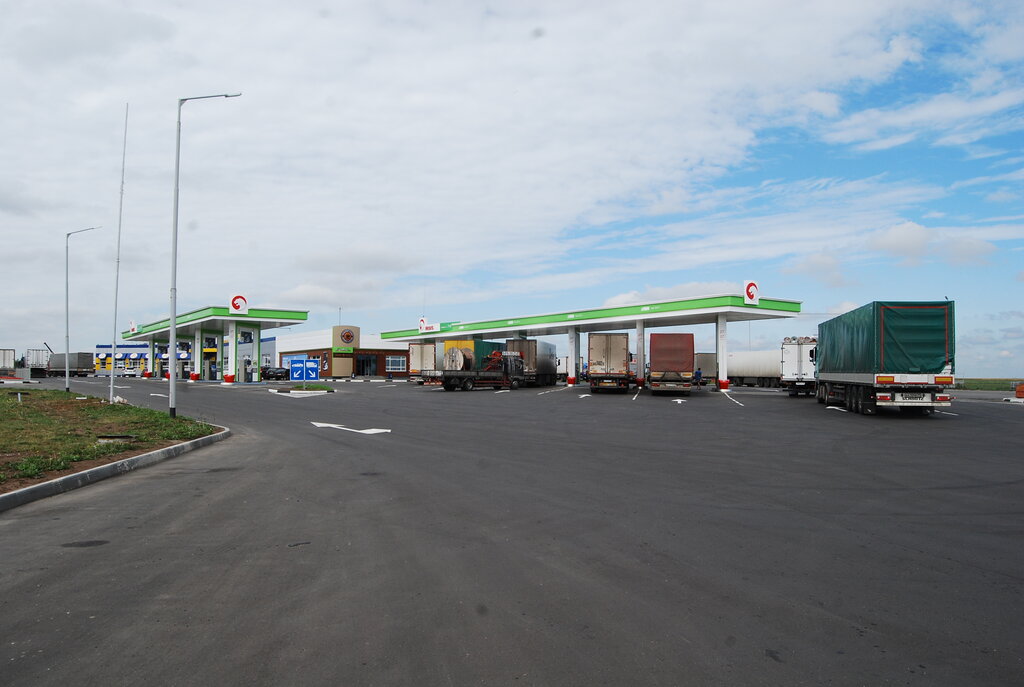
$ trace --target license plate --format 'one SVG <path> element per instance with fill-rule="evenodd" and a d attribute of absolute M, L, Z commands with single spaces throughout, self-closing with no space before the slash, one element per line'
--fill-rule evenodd
<path fill-rule="evenodd" d="M 926 400 L 926 395 L 923 393 L 898 393 L 896 401 L 922 401 Z"/>

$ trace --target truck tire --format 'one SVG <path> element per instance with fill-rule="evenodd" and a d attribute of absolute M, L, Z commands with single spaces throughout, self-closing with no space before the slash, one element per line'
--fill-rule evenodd
<path fill-rule="evenodd" d="M 463 391 L 469 391 L 473 390 L 474 386 L 474 381 L 470 376 L 463 381 L 462 386 Z"/>
<path fill-rule="evenodd" d="M 520 384 L 518 380 L 514 379 L 510 381 L 509 388 L 510 390 L 514 390 L 518 389 Z"/>

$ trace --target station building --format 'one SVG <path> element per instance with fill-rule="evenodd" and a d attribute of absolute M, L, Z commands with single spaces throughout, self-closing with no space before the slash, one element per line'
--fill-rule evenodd
<path fill-rule="evenodd" d="M 358 326 L 340 325 L 325 330 L 279 335 L 272 341 L 278 366 L 288 367 L 291 360 L 320 359 L 320 378 L 345 378 L 355 376 L 373 376 L 403 378 L 408 377 L 408 343 L 387 341 L 378 335 L 363 334 Z"/>

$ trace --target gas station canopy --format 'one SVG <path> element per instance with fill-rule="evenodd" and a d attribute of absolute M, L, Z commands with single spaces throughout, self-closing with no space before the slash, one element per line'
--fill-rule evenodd
<path fill-rule="evenodd" d="M 269 309 L 250 309 L 244 314 L 231 313 L 229 307 L 209 306 L 177 316 L 176 338 L 186 340 L 201 332 L 221 332 L 226 333 L 232 324 L 242 328 L 250 328 L 261 331 L 304 323 L 308 316 L 308 311 Z M 123 341 L 167 342 L 169 338 L 169 317 L 122 333 Z"/>
<path fill-rule="evenodd" d="M 567 370 L 570 383 L 576 378 L 580 350 L 579 337 L 582 333 L 636 329 L 637 369 L 646 369 L 645 328 L 707 324 L 714 324 L 716 328 L 716 351 L 720 386 L 727 386 L 727 323 L 732 322 L 797 317 L 802 305 L 797 301 L 759 297 L 756 282 L 748 281 L 744 287 L 744 295 L 726 294 L 651 303 L 599 308 L 577 311 L 466 323 L 456 322 L 431 325 L 421 320 L 419 328 L 381 333 L 381 338 L 400 341 L 423 342 L 496 336 L 523 337 L 568 334 L 568 357 Z"/>
<path fill-rule="evenodd" d="M 729 322 L 796 317 L 800 312 L 800 301 L 760 298 L 756 304 L 746 304 L 743 295 L 725 294 L 686 299 L 531 316 L 466 323 L 442 323 L 423 333 L 418 329 L 383 332 L 381 338 L 402 341 L 429 341 L 456 338 L 471 338 L 494 335 L 542 336 L 584 332 L 593 332 L 635 328 L 639 324 L 647 327 L 680 326 L 702 324 L 718 324 L 721 318 Z"/>

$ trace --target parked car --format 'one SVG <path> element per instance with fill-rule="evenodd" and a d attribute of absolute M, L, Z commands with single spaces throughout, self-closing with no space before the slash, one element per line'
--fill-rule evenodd
<path fill-rule="evenodd" d="M 264 380 L 286 380 L 290 379 L 290 371 L 288 368 L 276 367 L 261 367 L 261 378 Z"/>

